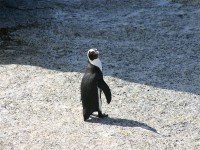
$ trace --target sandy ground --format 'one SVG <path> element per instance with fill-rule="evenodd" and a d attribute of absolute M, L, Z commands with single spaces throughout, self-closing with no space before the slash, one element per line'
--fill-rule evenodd
<path fill-rule="evenodd" d="M 125 149 L 146 150 L 195 150 L 200 149 L 200 31 L 200 6 L 193 3 L 178 3 L 163 0 L 121 1 L 96 0 L 92 2 L 86 0 L 66 1 L 40 1 L 33 5 L 29 3 L 16 4 L 9 1 L 1 5 L 0 17 L 0 150 L 34 150 L 39 149 L 50 150 L 59 150 L 64 149 L 75 150 L 79 149 L 120 150 Z M 89 122 L 83 122 L 82 109 L 80 98 L 80 84 L 87 62 L 86 52 L 90 47 L 95 47 L 100 50 L 100 55 L 103 65 L 104 79 L 110 87 L 112 92 L 112 102 L 108 106 L 103 96 L 103 111 L 109 114 L 109 118 L 99 119 L 94 116 Z"/>

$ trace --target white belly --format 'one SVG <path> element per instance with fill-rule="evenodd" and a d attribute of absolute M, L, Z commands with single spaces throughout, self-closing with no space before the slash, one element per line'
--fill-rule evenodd
<path fill-rule="evenodd" d="M 102 111 L 102 99 L 101 101 L 100 92 L 101 90 L 102 89 L 98 88 L 98 98 L 99 110 Z"/>

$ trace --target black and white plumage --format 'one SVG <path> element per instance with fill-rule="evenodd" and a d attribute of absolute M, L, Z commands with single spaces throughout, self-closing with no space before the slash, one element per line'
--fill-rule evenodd
<path fill-rule="evenodd" d="M 103 91 L 107 100 L 108 105 L 111 101 L 111 93 L 110 89 L 106 83 L 103 79 L 102 66 L 101 62 L 99 58 L 99 51 L 98 53 L 97 49 L 90 49 L 87 54 L 87 55 L 89 62 L 85 73 L 82 79 L 81 86 L 81 98 L 83 109 L 83 113 L 84 121 L 86 121 L 90 116 L 93 112 L 97 111 L 98 113 L 98 117 L 102 118 L 103 117 L 107 117 L 108 115 L 102 113 L 101 104 L 102 106 L 101 97 L 101 91 Z"/>

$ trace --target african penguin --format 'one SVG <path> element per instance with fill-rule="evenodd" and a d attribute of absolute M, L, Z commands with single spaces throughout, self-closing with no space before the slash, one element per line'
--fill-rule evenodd
<path fill-rule="evenodd" d="M 97 111 L 98 113 L 98 117 L 101 118 L 109 116 L 107 114 L 103 114 L 102 112 L 101 105 L 102 107 L 101 96 L 101 91 L 103 91 L 107 100 L 108 105 L 111 101 L 111 93 L 110 89 L 106 83 L 103 79 L 102 66 L 102 64 L 99 58 L 99 51 L 96 51 L 98 50 L 94 48 L 88 50 L 87 55 L 89 62 L 85 73 L 82 79 L 81 84 L 81 98 L 83 109 L 83 117 L 85 122 L 90 116 L 93 112 Z"/>

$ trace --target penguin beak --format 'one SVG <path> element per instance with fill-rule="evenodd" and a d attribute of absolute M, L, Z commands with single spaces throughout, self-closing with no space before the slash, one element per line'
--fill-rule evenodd
<path fill-rule="evenodd" d="M 99 54 L 99 52 L 96 48 L 95 53 Z"/>

